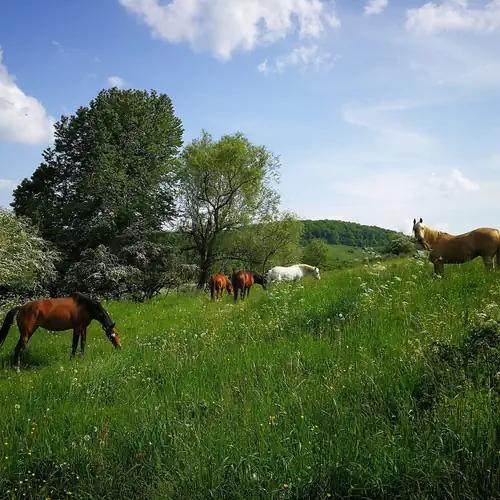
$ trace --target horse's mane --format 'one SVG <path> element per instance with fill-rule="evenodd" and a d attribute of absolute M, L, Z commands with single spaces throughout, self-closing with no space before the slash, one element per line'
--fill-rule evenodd
<path fill-rule="evenodd" d="M 307 264 L 298 264 L 298 267 L 302 269 L 306 269 L 310 271 L 314 271 L 315 267 Z"/>
<path fill-rule="evenodd" d="M 449 236 L 449 233 L 432 228 L 426 225 L 425 226 L 425 232 L 429 234 L 436 239 L 442 236 Z"/>
<path fill-rule="evenodd" d="M 101 314 L 105 324 L 109 326 L 113 324 L 111 317 L 98 300 L 90 297 L 80 292 L 74 292 L 69 295 L 78 305 L 82 305 L 91 311 L 97 311 Z"/>

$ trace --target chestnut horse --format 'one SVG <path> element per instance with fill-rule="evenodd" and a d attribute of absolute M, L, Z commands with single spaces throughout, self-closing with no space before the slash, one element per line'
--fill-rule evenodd
<path fill-rule="evenodd" d="M 20 338 L 14 352 L 14 359 L 19 370 L 21 354 L 29 340 L 39 326 L 51 331 L 61 331 L 73 329 L 73 338 L 72 351 L 70 359 L 74 358 L 80 338 L 80 357 L 83 357 L 84 353 L 88 325 L 94 320 L 98 321 L 115 348 L 121 348 L 118 332 L 110 316 L 100 303 L 100 302 L 77 292 L 72 294 L 68 297 L 37 300 L 12 308 L 8 313 L 0 330 L 0 347 L 5 342 L 7 335 L 17 313 L 17 323 L 20 333 Z"/>
<path fill-rule="evenodd" d="M 499 269 L 500 257 L 500 230 L 491 228 L 478 228 L 466 233 L 458 235 L 451 235 L 447 233 L 433 229 L 425 225 L 422 218 L 418 222 L 414 218 L 413 225 L 413 233 L 418 241 L 429 253 L 429 260 L 434 264 L 434 276 L 442 276 L 445 264 L 460 264 L 481 257 L 484 263 L 484 267 L 488 271 L 493 269 L 493 259 L 496 255 L 496 268 Z"/>
<path fill-rule="evenodd" d="M 267 287 L 265 278 L 261 275 L 255 272 L 251 271 L 239 271 L 233 270 L 232 279 L 233 293 L 234 301 L 237 302 L 238 294 L 238 290 L 240 293 L 241 300 L 244 300 L 246 294 L 248 297 L 250 290 L 254 283 L 260 284 L 265 291 Z"/>
<path fill-rule="evenodd" d="M 225 288 L 230 295 L 232 291 L 232 284 L 230 279 L 223 274 L 213 274 L 210 279 L 210 284 L 211 300 L 217 299 L 218 301 L 222 296 Z"/>

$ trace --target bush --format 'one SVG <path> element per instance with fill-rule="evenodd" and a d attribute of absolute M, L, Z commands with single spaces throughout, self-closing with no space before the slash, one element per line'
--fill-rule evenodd
<path fill-rule="evenodd" d="M 319 238 L 312 241 L 304 248 L 303 257 L 304 262 L 311 265 L 316 266 L 320 268 L 324 268 L 327 262 L 329 253 L 329 246 L 325 239 Z"/>
<path fill-rule="evenodd" d="M 7 295 L 26 295 L 42 293 L 57 277 L 55 265 L 59 258 L 59 254 L 51 247 L 49 243 L 39 236 L 38 230 L 26 219 L 18 217 L 13 213 L 5 209 L 0 209 L 0 294 L 5 297 Z"/>
<path fill-rule="evenodd" d="M 101 245 L 94 249 L 88 249 L 82 253 L 82 259 L 71 266 L 65 276 L 64 290 L 67 294 L 75 290 L 104 298 L 127 298 L 136 301 L 148 300 L 163 289 L 169 290 L 177 287 L 185 281 L 192 279 L 199 270 L 181 262 L 180 257 L 173 247 L 165 244 L 159 244 L 148 241 L 141 241 L 123 248 L 118 254 L 113 254 L 108 247 Z"/>
<path fill-rule="evenodd" d="M 401 233 L 400 233 L 392 237 L 388 244 L 384 249 L 385 253 L 396 255 L 406 255 L 414 253 L 415 247 L 413 239 Z"/>

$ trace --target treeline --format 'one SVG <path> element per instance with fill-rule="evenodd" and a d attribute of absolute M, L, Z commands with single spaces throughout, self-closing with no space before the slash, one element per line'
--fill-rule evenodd
<path fill-rule="evenodd" d="M 388 230 L 337 221 L 300 221 L 295 214 L 279 210 L 280 196 L 275 187 L 281 178 L 279 158 L 264 145 L 252 144 L 241 131 L 215 139 L 206 130 L 186 145 L 183 140 L 184 128 L 169 96 L 155 91 L 103 89 L 87 106 L 82 106 L 69 116 L 63 116 L 55 125 L 55 142 L 42 152 L 40 165 L 13 192 L 12 212 L 0 211 L 0 294 L 60 296 L 76 290 L 102 297 L 145 300 L 164 290 L 195 282 L 202 289 L 213 272 L 231 273 L 233 267 L 263 272 L 276 264 L 287 265 L 305 260 L 312 265 L 324 265 L 327 243 L 360 246 L 381 246 L 388 242 Z"/>
<path fill-rule="evenodd" d="M 315 239 L 321 238 L 331 245 L 344 245 L 364 248 L 369 247 L 378 248 L 387 246 L 391 240 L 397 233 L 391 230 L 385 229 L 375 226 L 369 226 L 356 223 L 337 220 L 326 220 L 303 220 L 303 231 L 301 239 L 301 244 L 305 246 Z"/>
<path fill-rule="evenodd" d="M 280 179 L 280 164 L 277 156 L 265 146 L 251 143 L 243 133 L 227 134 L 215 140 L 205 129 L 189 143 L 183 143 L 184 128 L 169 96 L 155 91 L 112 89 L 103 89 L 87 106 L 82 106 L 69 116 L 64 116 L 56 123 L 54 144 L 42 152 L 42 160 L 31 176 L 23 180 L 13 193 L 12 212 L 0 212 L 0 243 L 0 289 L 1 293 L 61 295 L 76 290 L 96 296 L 144 300 L 163 290 L 194 282 L 202 289 L 213 271 L 230 273 L 233 267 L 246 267 L 260 272 L 276 263 L 289 264 L 301 258 L 300 239 L 302 224 L 293 213 L 279 211 L 280 197 L 274 186 Z M 20 256 L 31 261 L 20 265 Z"/>

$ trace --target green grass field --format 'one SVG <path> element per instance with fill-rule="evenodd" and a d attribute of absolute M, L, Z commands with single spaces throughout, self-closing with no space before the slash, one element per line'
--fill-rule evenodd
<path fill-rule="evenodd" d="M 1 353 L 6 367 L 0 373 L 0 498 L 166 499 L 343 498 L 491 498 L 500 495 L 499 368 L 495 363 L 496 321 L 475 330 L 492 332 L 484 354 L 467 350 L 468 324 L 497 317 L 500 274 L 485 275 L 480 262 L 445 268 L 445 279 L 433 280 L 430 264 L 410 260 L 324 273 L 320 282 L 305 278 L 303 287 L 279 286 L 267 294 L 257 285 L 246 302 L 233 305 L 228 296 L 220 303 L 211 303 L 208 293 L 157 298 L 146 304 L 115 302 L 106 304 L 121 334 L 123 349 L 115 352 L 98 324 L 90 325 L 85 359 L 70 362 L 71 332 L 51 333 L 40 330 L 32 337 L 24 358 L 24 369 L 19 375 L 6 365 L 19 334 L 14 326 Z M 442 342 L 431 349 L 433 340 Z"/>
<path fill-rule="evenodd" d="M 363 260 L 366 255 L 361 248 L 343 245 L 330 245 L 330 252 L 328 258 L 331 263 L 336 265 L 341 264 L 352 263 L 358 261 L 363 262 Z"/>

